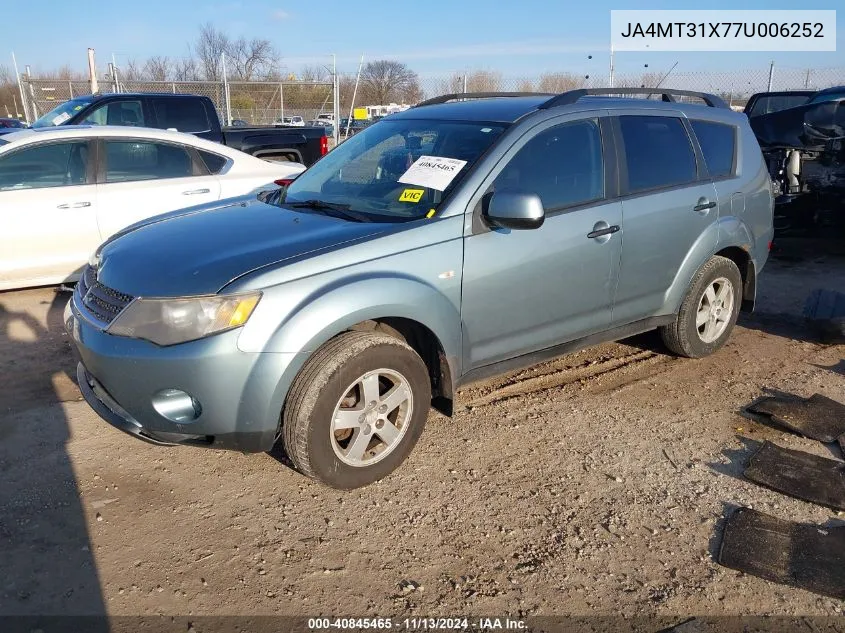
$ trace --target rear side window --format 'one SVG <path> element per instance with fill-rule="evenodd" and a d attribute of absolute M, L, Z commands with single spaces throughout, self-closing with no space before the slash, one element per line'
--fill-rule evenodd
<path fill-rule="evenodd" d="M 714 178 L 732 176 L 734 172 L 734 160 L 736 145 L 736 130 L 734 126 L 718 123 L 692 120 L 691 124 L 700 146 L 710 175 Z"/>
<path fill-rule="evenodd" d="M 695 155 L 686 130 L 681 120 L 674 117 L 640 116 L 620 116 L 619 121 L 625 149 L 625 155 L 628 177 L 627 193 L 631 193 L 678 185 L 695 181 L 697 174 Z"/>
<path fill-rule="evenodd" d="M 204 132 L 210 129 L 208 118 L 203 103 L 201 99 L 169 98 L 151 99 L 159 127 L 166 129 L 175 129 L 181 132 L 192 133 Z"/>
<path fill-rule="evenodd" d="M 494 191 L 513 190 L 537 194 L 541 199 L 545 210 L 549 211 L 601 199 L 604 195 L 604 177 L 601 138 L 598 122 L 593 119 L 562 124 L 540 132 L 523 146 L 499 174 L 493 184 Z"/>
<path fill-rule="evenodd" d="M 219 174 L 227 162 L 227 158 L 214 153 L 202 150 L 198 150 L 199 153 L 208 170 L 212 174 Z"/>
<path fill-rule="evenodd" d="M 190 156 L 184 147 L 154 142 L 121 140 L 121 141 L 105 141 L 106 167 L 106 183 L 187 177 L 193 175 L 193 166 Z"/>

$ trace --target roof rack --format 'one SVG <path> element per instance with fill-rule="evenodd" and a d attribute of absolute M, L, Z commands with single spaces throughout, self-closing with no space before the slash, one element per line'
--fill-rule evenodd
<path fill-rule="evenodd" d="M 414 107 L 440 104 L 455 100 L 475 99 L 501 97 L 547 96 L 551 98 L 539 106 L 539 110 L 577 103 L 583 96 L 595 95 L 646 95 L 659 94 L 664 102 L 676 102 L 675 96 L 682 96 L 695 97 L 703 100 L 710 107 L 729 109 L 728 104 L 721 98 L 713 94 L 694 91 L 663 88 L 582 88 L 572 90 L 559 94 L 536 92 L 493 92 L 453 93 L 441 95 L 418 103 Z"/>
<path fill-rule="evenodd" d="M 659 88 L 582 88 L 568 91 L 555 96 L 539 106 L 539 109 L 546 109 L 576 103 L 580 98 L 590 95 L 643 95 L 660 94 L 664 102 L 675 102 L 674 96 L 686 96 L 700 98 L 710 107 L 729 109 L 728 105 L 718 96 L 708 93 L 694 91 Z"/>
<path fill-rule="evenodd" d="M 449 101 L 461 99 L 475 99 L 497 97 L 513 97 L 540 96 L 555 97 L 555 93 L 529 92 L 476 92 L 472 93 L 454 93 L 438 96 L 418 103 L 413 107 L 432 105 L 445 103 Z"/>

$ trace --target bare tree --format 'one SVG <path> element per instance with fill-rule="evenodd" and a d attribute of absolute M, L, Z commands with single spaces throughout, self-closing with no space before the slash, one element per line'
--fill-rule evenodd
<path fill-rule="evenodd" d="M 59 79 L 66 80 L 79 80 L 86 79 L 87 75 L 80 72 L 72 68 L 68 65 L 64 65 L 55 72 L 53 76 Z"/>
<path fill-rule="evenodd" d="M 170 79 L 172 65 L 170 59 L 166 56 L 155 56 L 148 59 L 144 65 L 143 74 L 147 78 L 154 81 L 165 81 Z"/>
<path fill-rule="evenodd" d="M 306 65 L 302 70 L 300 74 L 300 78 L 302 81 L 323 82 L 323 81 L 327 82 L 331 80 L 331 72 L 327 67 L 319 65 Z"/>
<path fill-rule="evenodd" d="M 173 70 L 173 79 L 177 81 L 195 81 L 200 79 L 200 73 L 195 59 L 191 57 L 176 59 Z"/>
<path fill-rule="evenodd" d="M 120 67 L 118 70 L 118 75 L 121 81 L 136 81 L 144 78 L 144 68 L 136 59 L 129 59 L 124 67 Z"/>
<path fill-rule="evenodd" d="M 378 60 L 367 63 L 364 67 L 361 74 L 360 88 L 362 95 L 362 100 L 372 104 L 384 104 L 409 100 L 420 94 L 418 75 L 401 62 L 390 60 Z"/>
<path fill-rule="evenodd" d="M 200 33 L 193 47 L 193 52 L 196 57 L 205 79 L 216 81 L 222 79 L 222 64 L 221 55 L 230 49 L 230 39 L 225 33 L 217 29 L 209 22 L 200 27 Z"/>
<path fill-rule="evenodd" d="M 244 37 L 229 42 L 225 52 L 231 59 L 234 77 L 243 80 L 252 80 L 262 76 L 266 76 L 274 70 L 278 63 L 278 55 L 269 40 L 256 38 L 247 41 Z"/>
<path fill-rule="evenodd" d="M 17 91 L 16 79 L 12 70 L 6 66 L 0 66 L 0 116 L 10 116 L 15 117 L 22 114 Z"/>
<path fill-rule="evenodd" d="M 566 72 L 557 72 L 553 73 L 546 73 L 540 76 L 539 87 L 540 92 L 557 93 L 561 93 L 570 90 L 583 87 L 585 84 L 585 79 L 581 76 Z"/>
<path fill-rule="evenodd" d="M 534 85 L 533 81 L 529 80 L 521 80 L 518 87 L 518 91 L 523 92 L 534 92 Z"/>
<path fill-rule="evenodd" d="M 439 94 L 444 94 L 463 93 L 463 87 L 464 75 L 460 73 L 454 73 L 449 78 L 440 82 L 439 89 Z"/>
<path fill-rule="evenodd" d="M 466 80 L 467 92 L 496 92 L 500 90 L 502 78 L 501 73 L 493 71 L 478 70 L 468 74 Z"/>

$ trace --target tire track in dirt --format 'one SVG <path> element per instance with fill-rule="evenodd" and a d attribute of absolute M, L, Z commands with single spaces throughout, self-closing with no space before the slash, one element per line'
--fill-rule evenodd
<path fill-rule="evenodd" d="M 488 405 L 510 399 L 559 388 L 578 383 L 582 386 L 600 379 L 608 375 L 623 371 L 627 373 L 635 369 L 645 369 L 646 365 L 671 362 L 671 358 L 649 350 L 645 350 L 618 356 L 605 357 L 600 360 L 590 360 L 571 367 L 572 358 L 563 358 L 553 362 L 513 376 L 506 381 L 481 393 L 477 390 L 469 390 L 464 393 L 465 405 L 472 408 Z M 609 388 L 630 382 L 631 378 L 622 378 Z"/>

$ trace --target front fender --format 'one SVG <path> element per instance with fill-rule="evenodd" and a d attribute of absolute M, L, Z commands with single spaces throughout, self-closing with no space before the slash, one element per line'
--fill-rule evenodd
<path fill-rule="evenodd" d="M 376 276 L 361 276 L 343 279 L 329 286 L 320 288 L 302 299 L 280 324 L 261 351 L 280 352 L 311 353 L 335 335 L 362 321 L 388 317 L 399 317 L 414 320 L 429 328 L 438 338 L 448 358 L 457 358 L 460 347 L 460 315 L 458 307 L 440 291 L 415 278 L 397 275 L 389 276 L 381 274 Z"/>
<path fill-rule="evenodd" d="M 429 328 L 440 341 L 453 377 L 459 376 L 460 316 L 458 308 L 443 292 L 411 277 L 381 274 L 346 278 L 303 295 L 267 337 L 245 328 L 238 340 L 238 347 L 243 351 L 263 351 L 252 371 L 242 402 L 266 402 L 267 408 L 260 413 L 267 425 L 277 424 L 287 392 L 295 377 L 313 352 L 332 337 L 363 321 L 388 317 L 399 317 L 413 320 Z M 456 280 L 453 290 L 460 287 Z"/>

